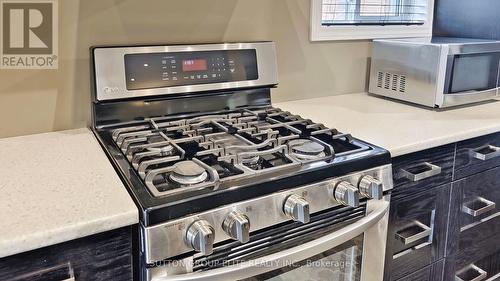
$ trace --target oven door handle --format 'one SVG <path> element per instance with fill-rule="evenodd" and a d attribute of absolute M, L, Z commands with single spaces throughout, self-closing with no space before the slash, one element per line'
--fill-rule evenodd
<path fill-rule="evenodd" d="M 263 257 L 254 260 L 246 261 L 237 264 L 200 272 L 168 276 L 160 276 L 152 279 L 152 281 L 177 281 L 200 280 L 207 281 L 211 280 L 215 281 L 226 280 L 238 280 L 252 277 L 290 265 L 295 262 L 299 262 L 319 254 L 327 250 L 338 246 L 362 234 L 382 220 L 388 211 L 389 207 L 389 202 L 382 200 L 377 200 L 377 207 L 366 216 L 352 224 L 342 228 L 332 233 L 312 241 Z"/>

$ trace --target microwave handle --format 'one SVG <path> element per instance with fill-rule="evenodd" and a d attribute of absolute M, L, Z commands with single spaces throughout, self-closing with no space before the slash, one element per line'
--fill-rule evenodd
<path fill-rule="evenodd" d="M 475 102 L 488 100 L 497 98 L 500 87 L 496 87 L 488 90 L 478 91 L 472 91 L 450 94 L 444 94 L 445 103 L 452 104 L 462 104 Z"/>
<path fill-rule="evenodd" d="M 352 224 L 342 228 L 332 233 L 317 239 L 286 250 L 275 253 L 255 260 L 242 262 L 237 264 L 214 269 L 206 271 L 179 275 L 164 276 L 153 278 L 152 281 L 177 281 L 200 280 L 206 281 L 233 280 L 238 280 L 252 277 L 281 268 L 292 263 L 301 261 L 319 254 L 342 244 L 360 235 L 382 220 L 388 211 L 389 207 L 389 202 L 384 200 L 378 200 L 379 205 L 370 213 L 365 217 Z"/>

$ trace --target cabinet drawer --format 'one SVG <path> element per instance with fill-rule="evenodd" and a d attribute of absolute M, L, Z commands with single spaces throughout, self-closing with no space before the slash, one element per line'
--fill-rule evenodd
<path fill-rule="evenodd" d="M 452 178 L 455 144 L 443 146 L 407 155 L 400 156 L 393 159 L 393 175 L 394 181 L 393 198 L 396 199 L 405 196 L 409 193 L 415 192 L 451 182 Z"/>
<path fill-rule="evenodd" d="M 120 229 L 90 236 L 35 250 L 0 259 L 0 280 L 14 280 L 18 281 L 33 280 L 74 280 L 78 281 L 87 280 L 109 280 L 128 281 L 133 279 L 132 262 L 132 227 L 126 227 Z"/>
<path fill-rule="evenodd" d="M 481 281 L 489 281 L 500 280 L 500 251 L 492 253 L 485 253 L 482 257 L 467 260 L 459 257 L 452 257 L 446 258 L 444 274 L 444 281 L 468 281 L 472 280 Z"/>
<path fill-rule="evenodd" d="M 481 172 L 494 167 L 500 166 L 500 133 L 497 133 L 480 137 L 460 142 L 457 144 L 457 148 L 455 168 L 454 179 L 456 180 Z"/>
<path fill-rule="evenodd" d="M 452 188 L 450 202 L 450 213 L 448 237 L 447 255 L 454 255 L 460 252 L 468 251 L 476 249 L 481 252 L 480 245 L 484 244 L 487 239 L 491 237 L 500 237 L 500 166 L 493 169 L 468 177 L 453 183 Z"/>
<path fill-rule="evenodd" d="M 386 266 L 386 280 L 396 280 L 406 276 L 439 260 L 444 257 L 446 232 L 446 228 L 449 206 L 448 202 L 450 188 L 451 184 L 447 184 L 391 202 L 387 245 Z"/>
<path fill-rule="evenodd" d="M 441 260 L 431 265 L 425 267 L 409 275 L 397 280 L 398 281 L 441 281 L 442 279 L 444 268 L 444 263 L 445 265 L 444 259 Z"/>

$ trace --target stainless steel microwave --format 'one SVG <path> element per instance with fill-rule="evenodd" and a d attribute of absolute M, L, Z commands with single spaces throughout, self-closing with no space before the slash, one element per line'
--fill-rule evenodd
<path fill-rule="evenodd" d="M 441 37 L 415 38 L 406 39 L 374 40 L 373 47 L 369 86 L 370 93 L 431 107 L 442 108 L 495 99 L 499 97 L 500 77 L 500 41 Z"/>

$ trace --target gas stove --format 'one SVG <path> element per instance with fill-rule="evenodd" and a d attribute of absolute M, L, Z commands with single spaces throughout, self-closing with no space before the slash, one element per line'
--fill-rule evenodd
<path fill-rule="evenodd" d="M 172 274 L 172 266 L 158 266 L 158 262 L 186 257 L 209 256 L 213 252 L 215 244 L 236 240 L 242 245 L 252 239 L 252 235 L 288 222 L 308 223 L 317 214 L 331 210 L 369 210 L 369 200 L 378 201 L 393 187 L 389 153 L 385 150 L 318 123 L 272 106 L 270 97 L 271 89 L 277 85 L 275 49 L 273 42 L 246 43 L 164 46 L 96 47 L 92 49 L 94 88 L 92 106 L 93 130 L 140 210 L 140 240 L 141 278 L 145 280 Z"/>

